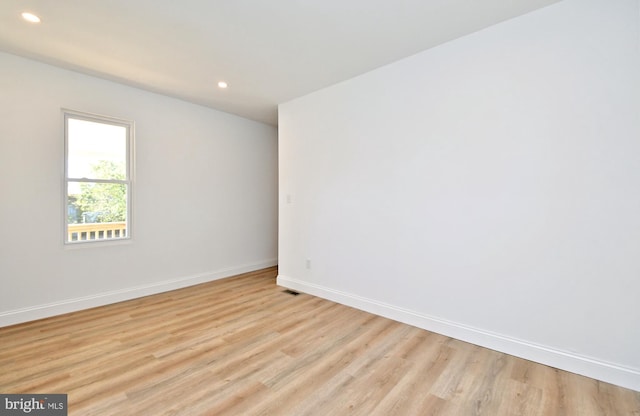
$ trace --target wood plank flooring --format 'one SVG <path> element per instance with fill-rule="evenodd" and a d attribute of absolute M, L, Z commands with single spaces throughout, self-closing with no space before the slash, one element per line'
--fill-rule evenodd
<path fill-rule="evenodd" d="M 0 329 L 0 393 L 68 393 L 70 415 L 384 415 L 572 415 L 640 415 L 639 393 L 489 350 L 304 294 L 292 297 L 275 284 L 276 268 L 271 268 L 180 290 Z"/>

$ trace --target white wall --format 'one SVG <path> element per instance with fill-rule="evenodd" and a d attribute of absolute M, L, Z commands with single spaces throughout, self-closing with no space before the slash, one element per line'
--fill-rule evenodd
<path fill-rule="evenodd" d="M 478 344 L 640 390 L 640 8 L 638 0 L 568 0 L 500 24 L 279 106 L 280 154 L 279 283 Z"/>
<path fill-rule="evenodd" d="M 0 241 L 0 326 L 174 288 L 274 265 L 277 257 L 277 133 L 274 127 L 170 98 L 13 56 L 0 53 L 0 230 L 3 237 Z M 136 145 L 132 241 L 119 244 L 74 246 L 63 246 L 63 176 L 64 152 L 63 119 L 61 107 L 131 120 L 136 123 Z"/>

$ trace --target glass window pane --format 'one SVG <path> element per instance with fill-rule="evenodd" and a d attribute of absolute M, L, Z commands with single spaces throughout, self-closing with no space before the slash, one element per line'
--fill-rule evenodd
<path fill-rule="evenodd" d="M 118 183 L 101 183 L 68 181 L 68 190 L 67 217 L 68 224 L 67 241 L 73 242 L 78 241 L 97 240 L 119 238 L 124 238 L 128 236 L 127 227 L 127 185 Z"/>
<path fill-rule="evenodd" d="M 110 179 L 126 179 L 127 137 L 127 127 L 76 119 L 68 118 L 67 135 L 68 156 L 67 165 L 69 178 Z"/>

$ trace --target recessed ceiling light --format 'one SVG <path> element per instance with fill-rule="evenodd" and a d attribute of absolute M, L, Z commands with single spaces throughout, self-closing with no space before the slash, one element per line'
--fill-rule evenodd
<path fill-rule="evenodd" d="M 217 82 L 219 83 L 217 84 L 219 88 L 224 89 L 228 87 L 228 84 L 226 82 L 222 81 L 219 81 L 221 82 Z"/>
<path fill-rule="evenodd" d="M 31 13 L 27 12 L 24 12 L 21 14 L 23 19 L 29 22 L 34 23 L 40 23 L 41 21 L 41 19 L 37 16 Z"/>

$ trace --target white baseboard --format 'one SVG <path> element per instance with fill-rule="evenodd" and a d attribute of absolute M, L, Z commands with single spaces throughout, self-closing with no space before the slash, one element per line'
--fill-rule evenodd
<path fill-rule="evenodd" d="M 24 308 L 2 312 L 0 312 L 0 327 L 12 325 L 63 314 L 119 302 L 182 288 L 261 269 L 277 265 L 277 259 L 264 261 L 181 278 L 167 280 L 150 284 L 126 288 L 92 295 Z"/>
<path fill-rule="evenodd" d="M 424 329 L 450 337 L 518 357 L 634 390 L 640 392 L 640 369 L 630 368 L 554 348 L 541 345 L 438 318 L 424 315 L 392 305 L 292 278 L 287 276 L 278 275 L 277 280 L 278 285 L 297 291 L 306 293 Z"/>

